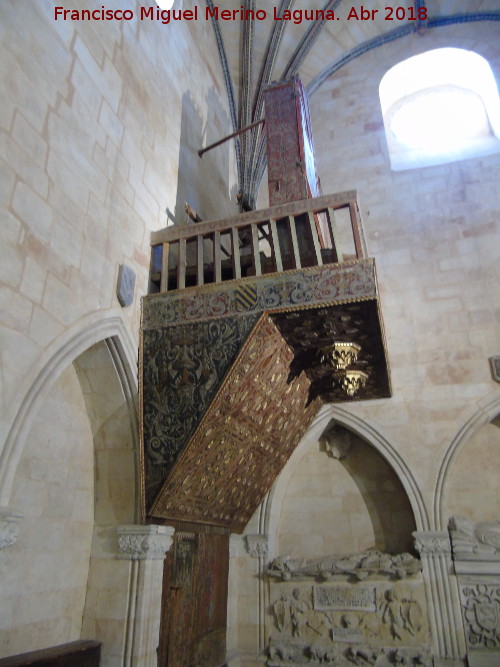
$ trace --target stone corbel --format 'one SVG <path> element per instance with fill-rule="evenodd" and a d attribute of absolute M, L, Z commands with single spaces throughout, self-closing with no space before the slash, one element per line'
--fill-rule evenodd
<path fill-rule="evenodd" d="M 141 560 L 163 560 L 166 554 L 172 546 L 175 529 L 168 526 L 146 525 L 126 525 L 117 527 L 119 552 L 118 559 Z"/>
<path fill-rule="evenodd" d="M 246 542 L 246 546 L 248 554 L 253 558 L 259 558 L 266 559 L 268 554 L 268 540 L 267 536 L 261 535 L 245 535 Z"/>
<path fill-rule="evenodd" d="M 14 546 L 18 538 L 19 534 L 20 522 L 24 515 L 9 508 L 0 508 L 0 550 Z"/>

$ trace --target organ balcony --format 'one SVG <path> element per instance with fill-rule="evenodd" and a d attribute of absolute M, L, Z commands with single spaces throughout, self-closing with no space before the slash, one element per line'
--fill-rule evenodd
<path fill-rule="evenodd" d="M 374 263 L 367 255 L 356 191 L 279 204 L 261 211 L 251 211 L 226 219 L 168 227 L 152 234 L 150 294 L 143 299 L 140 353 L 142 443 L 145 509 L 149 517 L 181 523 L 186 520 L 241 532 L 309 426 L 322 402 L 347 402 L 390 397 L 390 383 Z"/>

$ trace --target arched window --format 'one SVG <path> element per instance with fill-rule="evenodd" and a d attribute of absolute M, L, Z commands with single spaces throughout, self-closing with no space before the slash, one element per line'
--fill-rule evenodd
<path fill-rule="evenodd" d="M 456 48 L 440 48 L 412 57 L 397 64 L 387 72 L 380 83 L 379 92 L 392 169 L 400 170 L 433 165 L 500 152 L 500 100 L 494 75 L 487 61 L 476 53 Z"/>

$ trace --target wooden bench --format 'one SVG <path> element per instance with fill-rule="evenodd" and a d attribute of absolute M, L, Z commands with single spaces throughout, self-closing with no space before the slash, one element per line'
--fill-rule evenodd
<path fill-rule="evenodd" d="M 100 657 L 101 643 L 96 641 L 88 640 L 79 640 L 49 648 L 26 653 L 0 659 L 0 667 L 23 667 L 27 666 L 36 667 L 98 667 L 100 663 Z"/>

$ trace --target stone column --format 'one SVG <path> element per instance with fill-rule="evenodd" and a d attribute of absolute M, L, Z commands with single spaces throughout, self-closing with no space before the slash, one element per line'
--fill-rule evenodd
<path fill-rule="evenodd" d="M 267 642 L 266 631 L 266 609 L 269 603 L 266 597 L 265 572 L 268 556 L 268 537 L 264 535 L 248 535 L 245 537 L 247 550 L 248 554 L 253 558 L 258 560 L 258 629 L 259 655 L 264 654 Z"/>
<path fill-rule="evenodd" d="M 119 560 L 131 560 L 125 646 L 123 665 L 138 667 L 155 667 L 157 663 L 157 648 L 159 644 L 163 571 L 164 559 L 173 542 L 174 529 L 170 527 L 151 525 L 130 525 L 118 527 Z"/>
<path fill-rule="evenodd" d="M 451 546 L 448 531 L 417 531 L 413 533 L 415 540 L 415 545 L 421 556 L 424 580 L 428 602 L 429 622 L 432 640 L 432 650 L 435 667 L 443 665 L 457 667 L 464 665 L 465 643 L 457 585 L 452 574 Z"/>

